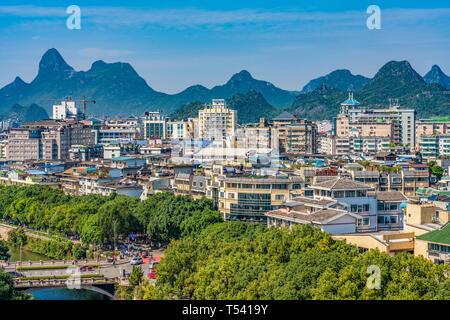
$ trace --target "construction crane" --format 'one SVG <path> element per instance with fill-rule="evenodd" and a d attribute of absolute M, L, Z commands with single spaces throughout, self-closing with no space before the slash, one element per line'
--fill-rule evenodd
<path fill-rule="evenodd" d="M 86 119 L 86 105 L 87 103 L 91 103 L 95 104 L 97 102 L 94 100 L 86 100 L 86 98 L 84 95 L 82 100 L 72 99 L 69 97 L 64 98 L 66 99 L 48 99 L 48 101 L 70 101 L 79 102 L 83 102 L 83 119 Z"/>

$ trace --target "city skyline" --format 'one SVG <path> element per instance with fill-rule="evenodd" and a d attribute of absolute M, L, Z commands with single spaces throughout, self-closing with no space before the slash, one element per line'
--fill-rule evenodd
<path fill-rule="evenodd" d="M 375 3 L 350 1 L 343 5 L 333 1 L 322 4 L 315 2 L 303 6 L 287 0 L 282 6 L 272 0 L 267 2 L 249 1 L 245 8 L 239 8 L 237 3 L 231 2 L 221 6 L 201 1 L 189 4 L 173 1 L 170 5 L 135 2 L 133 7 L 124 5 L 122 1 L 116 1 L 110 7 L 100 7 L 97 1 L 80 1 L 76 4 L 81 7 L 81 30 L 69 30 L 66 26 L 68 2 L 47 1 L 45 6 L 33 6 L 31 0 L 12 6 L 0 0 L 0 38 L 10 49 L 0 52 L 0 87 L 10 83 L 18 76 L 28 83 L 37 75 L 37 62 L 47 49 L 55 47 L 75 70 L 88 70 L 95 60 L 129 62 L 153 89 L 168 93 L 176 93 L 191 85 L 200 84 L 209 88 L 226 82 L 233 74 L 246 69 L 257 79 L 266 80 L 283 89 L 300 91 L 307 82 L 337 69 L 349 69 L 352 73 L 372 77 L 380 67 L 390 60 L 408 60 L 416 71 L 423 75 L 436 63 L 448 75 L 450 68 L 447 57 L 450 11 L 443 1 L 431 1 L 424 5 L 418 2 L 393 1 L 379 1 Z M 381 30 L 368 30 L 366 8 L 373 3 L 381 7 Z"/>

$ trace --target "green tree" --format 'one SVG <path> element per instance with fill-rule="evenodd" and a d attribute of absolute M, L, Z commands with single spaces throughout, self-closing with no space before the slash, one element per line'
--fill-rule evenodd
<path fill-rule="evenodd" d="M 14 284 L 13 280 L 10 275 L 1 269 L 0 270 L 0 300 L 9 300 L 13 299 L 14 291 Z"/>
<path fill-rule="evenodd" d="M 4 260 L 5 261 L 9 259 L 10 258 L 9 249 L 6 243 L 6 241 L 0 240 L 0 260 Z"/>
<path fill-rule="evenodd" d="M 130 286 L 134 288 L 140 284 L 143 278 L 144 273 L 143 272 L 142 268 L 139 266 L 133 266 L 132 271 L 130 275 L 129 282 Z"/>
<path fill-rule="evenodd" d="M 9 231 L 8 234 L 8 244 L 11 246 L 16 247 L 21 245 L 23 246 L 27 244 L 27 237 L 23 228 L 20 227 Z"/>

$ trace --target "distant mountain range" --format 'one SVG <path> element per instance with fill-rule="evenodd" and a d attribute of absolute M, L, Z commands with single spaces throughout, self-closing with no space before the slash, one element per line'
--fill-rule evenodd
<path fill-rule="evenodd" d="M 427 83 L 411 66 L 408 61 L 390 61 L 384 65 L 368 83 L 360 89 L 355 91 L 354 96 L 363 106 L 374 108 L 389 107 L 389 98 L 397 98 L 400 105 L 407 108 L 412 108 L 416 110 L 419 117 L 424 117 L 446 115 L 450 114 L 450 107 L 444 104 L 450 102 L 450 95 L 446 88 L 436 82 L 445 78 L 443 77 L 430 79 L 432 83 Z M 342 90 L 322 84 L 323 85 L 310 92 L 298 95 L 292 105 L 288 110 L 299 116 L 315 120 L 329 119 L 339 113 L 340 103 L 347 97 L 347 93 Z"/>
<path fill-rule="evenodd" d="M 426 82 L 430 84 L 434 83 L 439 84 L 445 88 L 450 90 L 450 77 L 445 74 L 440 68 L 439 66 L 435 65 L 433 65 L 430 71 L 423 77 Z"/>
<path fill-rule="evenodd" d="M 32 104 L 28 106 L 22 106 L 18 104 L 14 104 L 10 109 L 0 114 L 0 120 L 14 118 L 21 122 L 25 122 L 38 121 L 46 119 L 49 119 L 47 112 L 41 107 L 35 104 Z"/>
<path fill-rule="evenodd" d="M 28 84 L 18 77 L 11 83 L 0 89 L 0 113 L 7 114 L 13 104 L 26 105 L 37 104 L 50 112 L 52 103 L 47 99 L 57 99 L 69 96 L 80 98 L 85 96 L 98 102 L 94 105 L 88 105 L 88 116 L 127 116 L 131 114 L 140 115 L 145 111 L 161 110 L 167 114 L 183 117 L 197 112 L 202 103 L 208 103 L 214 98 L 227 98 L 229 104 L 238 109 L 239 122 L 256 122 L 259 117 L 269 117 L 280 112 L 286 110 L 311 119 L 329 119 L 338 113 L 340 103 L 346 98 L 348 89 L 354 91 L 357 100 L 369 107 L 383 107 L 389 105 L 389 98 L 397 98 L 402 106 L 416 109 L 420 116 L 445 115 L 449 114 L 449 107 L 444 104 L 449 102 L 450 97 L 445 91 L 450 88 L 448 76 L 436 65 L 422 78 L 407 61 L 391 61 L 384 65 L 372 79 L 359 75 L 354 75 L 347 69 L 333 71 L 327 75 L 311 80 L 300 92 L 283 90 L 268 82 L 254 79 L 248 71 L 244 70 L 234 75 L 225 84 L 216 86 L 210 89 L 200 85 L 191 86 L 177 94 L 168 94 L 154 90 L 137 73 L 129 63 L 106 63 L 101 60 L 94 62 L 88 71 L 76 71 L 68 65 L 56 49 L 50 49 L 42 56 L 37 76 Z"/>
<path fill-rule="evenodd" d="M 370 82 L 370 78 L 365 77 L 360 75 L 353 75 L 349 70 L 345 69 L 339 69 L 341 70 L 336 70 L 326 75 L 312 80 L 306 85 L 305 85 L 301 91 L 301 93 L 308 93 L 324 85 L 328 87 L 333 87 L 343 91 L 349 90 L 354 91 L 358 90 L 368 83 Z"/>
<path fill-rule="evenodd" d="M 298 92 L 282 90 L 267 82 L 254 79 L 249 72 L 244 70 L 232 76 L 226 84 L 217 86 L 209 89 L 200 85 L 191 86 L 179 93 L 170 95 L 153 90 L 136 72 L 129 63 L 106 63 L 100 60 L 93 63 L 88 71 L 76 71 L 68 65 L 56 49 L 49 49 L 40 60 L 38 74 L 32 82 L 26 84 L 19 76 L 11 83 L 0 89 L 0 112 L 5 110 L 15 103 L 25 104 L 36 103 L 50 110 L 52 103 L 47 99 L 63 98 L 67 96 L 80 97 L 85 96 L 97 100 L 97 104 L 88 107 L 88 114 L 96 116 L 106 115 L 110 116 L 136 114 L 159 109 L 169 113 L 181 106 L 194 101 L 210 102 L 214 98 L 227 98 L 239 93 L 245 93 L 251 90 L 258 90 L 268 102 L 277 107 L 282 108 L 290 106 Z"/>

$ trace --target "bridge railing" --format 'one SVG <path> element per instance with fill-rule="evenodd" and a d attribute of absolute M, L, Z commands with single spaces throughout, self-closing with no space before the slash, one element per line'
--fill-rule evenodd
<path fill-rule="evenodd" d="M 86 278 L 76 279 L 51 279 L 29 280 L 21 280 L 17 279 L 14 283 L 16 288 L 20 288 L 43 287 L 51 287 L 66 286 L 71 285 L 73 286 L 78 283 L 76 281 L 80 281 L 79 283 L 81 286 L 85 285 L 108 284 L 118 283 L 120 280 L 120 278 L 116 277 L 114 278 Z"/>
<path fill-rule="evenodd" d="M 56 260 L 42 261 L 44 260 L 36 261 L 22 261 L 22 264 L 20 261 L 12 262 L 4 261 L 0 260 L 0 266 L 5 268 L 8 267 L 26 267 L 43 266 L 47 266 L 72 265 L 72 260 Z M 109 264 L 105 258 L 101 259 L 83 259 L 77 260 L 77 265 L 87 264 L 85 265 L 94 264 Z"/>

